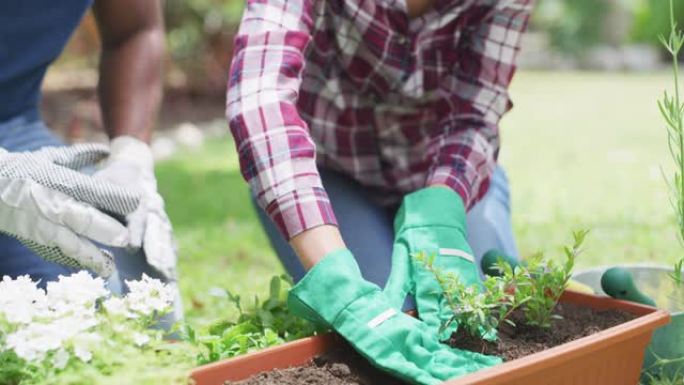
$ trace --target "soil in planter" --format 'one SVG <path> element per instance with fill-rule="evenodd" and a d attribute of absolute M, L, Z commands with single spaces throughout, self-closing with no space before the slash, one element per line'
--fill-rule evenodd
<path fill-rule="evenodd" d="M 612 310 L 598 312 L 589 308 L 566 304 L 559 304 L 555 312 L 564 318 L 555 320 L 550 331 L 524 326 L 522 314 L 513 314 L 512 318 L 518 328 L 504 327 L 499 331 L 499 341 L 490 343 L 459 334 L 454 335 L 448 342 L 454 347 L 489 354 L 499 355 L 507 361 L 548 349 L 561 344 L 590 335 L 636 318 L 633 314 Z M 345 346 L 314 359 L 312 363 L 305 366 L 260 373 L 248 379 L 238 382 L 227 381 L 224 385 L 405 385 L 401 381 L 394 379 L 373 367 L 349 346 Z"/>
<path fill-rule="evenodd" d="M 601 311 L 596 311 L 589 308 L 568 304 L 558 304 L 555 313 L 563 318 L 553 320 L 551 329 L 546 330 L 524 325 L 524 316 L 520 311 L 512 314 L 511 319 L 517 326 L 513 327 L 504 323 L 500 328 L 497 342 L 489 342 L 473 338 L 460 331 L 454 334 L 448 342 L 453 347 L 502 357 L 506 362 L 557 346 L 598 332 L 634 319 L 636 316 L 626 312 L 613 310 Z"/>
<path fill-rule="evenodd" d="M 350 346 L 345 344 L 341 347 L 316 358 L 309 364 L 305 366 L 261 373 L 248 379 L 238 382 L 227 381 L 225 385 L 319 385 L 405 385 L 407 384 L 391 377 L 372 366 Z"/>

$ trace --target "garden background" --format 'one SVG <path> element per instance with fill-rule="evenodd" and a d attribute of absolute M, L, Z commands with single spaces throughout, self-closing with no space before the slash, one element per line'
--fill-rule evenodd
<path fill-rule="evenodd" d="M 560 256 L 560 247 L 570 242 L 572 229 L 591 228 L 585 252 L 577 263 L 582 267 L 629 262 L 673 263 L 679 256 L 673 217 L 661 168 L 669 175 L 672 167 L 666 145 L 666 131 L 657 112 L 656 99 L 671 82 L 657 36 L 668 31 L 668 9 L 664 0 L 540 0 L 524 43 L 520 70 L 510 90 L 515 107 L 501 122 L 502 148 L 500 159 L 511 179 L 513 226 L 522 256 L 540 251 Z M 270 277 L 283 271 L 259 226 L 249 200 L 247 186 L 240 176 L 236 154 L 223 116 L 225 86 L 233 35 L 239 22 L 243 0 L 167 0 L 166 5 L 168 50 L 165 99 L 153 148 L 158 159 L 157 176 L 179 244 L 181 284 L 188 321 L 198 326 L 236 314 L 223 289 L 239 294 L 245 299 L 267 295 Z M 42 109 L 49 125 L 70 141 L 103 140 L 96 97 L 98 36 L 92 17 L 88 16 L 47 78 Z M 680 5 L 678 17 L 684 25 L 684 4 Z"/>

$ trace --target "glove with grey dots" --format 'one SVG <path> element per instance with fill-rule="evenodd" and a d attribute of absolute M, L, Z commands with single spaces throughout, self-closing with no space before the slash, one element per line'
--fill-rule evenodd
<path fill-rule="evenodd" d="M 15 238 L 44 259 L 74 268 L 87 268 L 102 276 L 109 276 L 114 271 L 114 261 L 110 253 L 97 247 L 92 241 L 115 247 L 123 247 L 129 244 L 129 232 L 122 223 L 126 217 L 137 209 L 141 199 L 141 192 L 124 188 L 79 172 L 82 168 L 94 165 L 108 157 L 109 151 L 107 146 L 95 144 L 81 144 L 68 147 L 49 147 L 33 152 L 9 152 L 0 148 L 0 232 Z"/>

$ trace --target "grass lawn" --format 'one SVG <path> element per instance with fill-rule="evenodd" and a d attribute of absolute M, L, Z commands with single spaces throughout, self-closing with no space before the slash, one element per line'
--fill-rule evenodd
<path fill-rule="evenodd" d="M 201 324 L 223 317 L 234 317 L 235 311 L 226 299 L 216 295 L 216 288 L 224 288 L 242 296 L 246 304 L 257 294 L 267 293 L 270 278 L 283 272 L 269 244 L 258 223 L 250 200 L 247 186 L 240 174 L 232 141 L 225 139 L 208 143 L 201 151 L 180 153 L 175 158 L 158 164 L 157 173 L 160 191 L 166 200 L 167 210 L 173 224 L 179 247 L 180 284 L 188 320 L 196 324 Z"/>
<path fill-rule="evenodd" d="M 673 262 L 679 254 L 667 192 L 659 167 L 671 170 L 666 145 L 666 134 L 657 112 L 656 99 L 670 80 L 666 74 L 638 75 L 581 73 L 520 73 L 511 89 L 516 108 L 503 119 L 501 163 L 508 169 L 513 197 L 513 221 L 519 247 L 523 255 L 546 249 L 550 255 L 559 255 L 559 246 L 569 243 L 572 229 L 587 228 L 592 230 L 579 263 L 582 267 L 631 261 Z M 232 317 L 235 312 L 219 297 L 211 294 L 216 287 L 227 288 L 250 302 L 254 295 L 265 293 L 270 276 L 283 272 L 258 224 L 248 197 L 247 187 L 240 176 L 234 147 L 228 138 L 208 143 L 201 151 L 180 153 L 175 158 L 158 164 L 159 183 L 179 240 L 182 289 L 189 321 L 199 324 L 221 317 Z"/>
<path fill-rule="evenodd" d="M 567 74 L 549 73 L 522 73 L 515 80 L 511 93 L 516 108 L 502 121 L 502 142 L 501 163 L 508 169 L 511 182 L 514 227 L 520 250 L 524 255 L 540 250 L 555 251 L 570 239 L 570 230 L 580 228 L 592 229 L 586 244 L 586 253 L 578 260 L 581 266 L 640 261 L 670 263 L 681 256 L 674 225 L 674 220 L 661 168 L 670 176 L 672 168 L 666 143 L 666 130 L 659 116 L 656 100 L 671 81 L 668 74 L 636 75 L 598 73 Z"/>

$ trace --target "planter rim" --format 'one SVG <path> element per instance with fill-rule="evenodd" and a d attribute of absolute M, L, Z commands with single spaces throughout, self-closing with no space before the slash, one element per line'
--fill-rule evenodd
<path fill-rule="evenodd" d="M 223 366 L 228 360 L 232 363 L 239 364 L 250 359 L 255 355 L 269 353 L 276 354 L 282 351 L 287 351 L 293 348 L 302 347 L 314 344 L 321 344 L 326 345 L 333 342 L 336 337 L 334 333 L 325 333 L 327 334 L 307 337 L 284 343 L 280 345 L 274 346 L 242 355 L 225 359 L 207 364 L 202 365 L 193 369 L 191 373 L 208 370 L 214 370 Z"/>
<path fill-rule="evenodd" d="M 313 358 L 323 353 L 335 344 L 337 336 L 331 333 L 322 335 L 312 336 L 289 342 L 276 346 L 207 364 L 195 368 L 189 373 L 192 383 L 221 385 L 226 381 L 235 379 L 227 375 L 227 367 L 231 368 L 230 375 L 246 378 L 257 373 L 274 369 L 298 366 L 307 364 Z M 284 355 L 284 353 L 292 353 L 293 351 L 297 353 Z M 273 357 L 280 358 L 273 361 Z"/>

